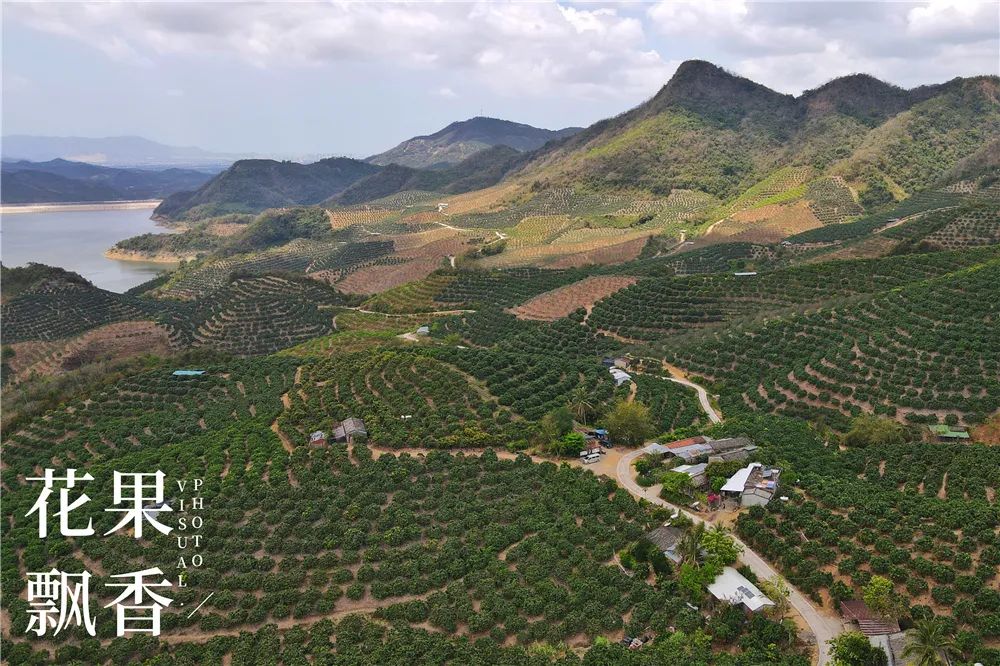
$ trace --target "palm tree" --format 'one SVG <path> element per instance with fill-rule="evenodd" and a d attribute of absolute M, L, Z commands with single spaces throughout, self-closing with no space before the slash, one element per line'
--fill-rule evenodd
<path fill-rule="evenodd" d="M 909 641 L 903 650 L 903 658 L 914 659 L 915 666 L 946 666 L 951 664 L 949 656 L 958 655 L 959 651 L 953 639 L 943 623 L 936 619 L 918 620 L 913 629 L 908 630 Z"/>
<path fill-rule="evenodd" d="M 689 528 L 681 540 L 678 547 L 679 554 L 683 562 L 696 565 L 700 557 L 701 546 L 701 542 L 706 530 L 704 522 L 697 522 Z"/>
<path fill-rule="evenodd" d="M 570 393 L 568 398 L 567 405 L 576 420 L 586 425 L 588 416 L 593 412 L 594 406 L 585 387 L 579 386 Z"/>

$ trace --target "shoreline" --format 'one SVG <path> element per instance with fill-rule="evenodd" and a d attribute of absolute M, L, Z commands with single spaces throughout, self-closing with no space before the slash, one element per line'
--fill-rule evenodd
<path fill-rule="evenodd" d="M 153 209 L 163 200 L 150 199 L 150 200 L 109 201 L 99 202 L 75 202 L 53 203 L 9 204 L 0 205 L 0 214 L 38 213 L 47 212 L 70 212 L 116 210 L 130 210 Z"/>
<path fill-rule="evenodd" d="M 149 263 L 171 264 L 176 265 L 182 262 L 195 259 L 198 255 L 181 255 L 165 253 L 151 254 L 146 254 L 135 251 L 128 251 L 117 249 L 113 247 L 103 252 L 104 257 L 112 260 Z"/>

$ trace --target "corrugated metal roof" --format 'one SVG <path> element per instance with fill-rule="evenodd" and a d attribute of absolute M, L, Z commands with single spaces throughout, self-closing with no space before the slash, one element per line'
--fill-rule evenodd
<path fill-rule="evenodd" d="M 773 606 L 774 602 L 765 596 L 758 588 L 735 569 L 727 565 L 712 583 L 707 586 L 710 593 L 717 599 L 735 604 L 741 603 L 751 610 L 756 611 L 765 606 Z"/>
<path fill-rule="evenodd" d="M 751 463 L 745 468 L 738 470 L 725 484 L 720 490 L 724 492 L 743 492 L 747 482 L 754 468 L 761 467 L 761 463 Z"/>

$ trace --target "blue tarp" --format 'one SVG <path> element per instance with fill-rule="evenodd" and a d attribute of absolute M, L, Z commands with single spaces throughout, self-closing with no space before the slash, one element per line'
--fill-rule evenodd
<path fill-rule="evenodd" d="M 202 375 L 206 372 L 203 370 L 176 370 L 171 373 L 175 376 L 197 376 Z"/>

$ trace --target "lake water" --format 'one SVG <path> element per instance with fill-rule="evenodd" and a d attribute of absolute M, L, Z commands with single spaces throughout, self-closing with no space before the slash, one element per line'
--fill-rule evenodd
<path fill-rule="evenodd" d="M 80 274 L 98 287 L 119 293 L 148 280 L 173 266 L 169 264 L 111 260 L 102 254 L 120 240 L 144 233 L 163 233 L 167 230 L 150 219 L 152 208 L 127 210 L 27 212 L 0 215 L 0 259 L 5 266 L 12 267 L 34 262 L 60 267 Z"/>

